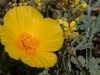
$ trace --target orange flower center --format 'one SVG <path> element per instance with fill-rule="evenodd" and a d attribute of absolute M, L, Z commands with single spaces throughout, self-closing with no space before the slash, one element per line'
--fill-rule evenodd
<path fill-rule="evenodd" d="M 22 50 L 26 52 L 24 53 L 31 54 L 35 54 L 37 50 L 38 46 L 39 48 L 39 43 L 40 43 L 38 39 L 34 37 L 30 34 L 26 33 L 22 33 L 19 37 L 19 40 L 17 42 L 18 47 Z"/>

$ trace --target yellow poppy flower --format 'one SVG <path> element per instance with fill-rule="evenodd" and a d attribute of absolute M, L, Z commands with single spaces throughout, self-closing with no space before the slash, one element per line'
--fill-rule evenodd
<path fill-rule="evenodd" d="M 76 29 L 76 22 L 74 21 L 72 21 L 69 25 L 68 22 L 64 21 L 63 24 L 65 26 L 64 30 L 69 31 L 77 30 Z"/>
<path fill-rule="evenodd" d="M 54 66 L 57 61 L 57 56 L 52 52 L 54 52 L 60 49 L 62 45 L 63 41 L 63 33 L 62 29 L 58 23 L 54 20 L 49 18 L 43 18 L 43 17 L 35 8 L 28 6 L 18 6 L 20 7 L 15 7 L 8 11 L 6 15 L 4 17 L 4 24 L 0 30 L 1 43 L 5 46 L 5 50 L 9 55 L 12 58 L 18 60 L 20 59 L 23 63 L 27 64 L 32 67 L 35 67 L 40 68 L 38 67 L 44 68 L 42 67 L 48 68 Z"/>

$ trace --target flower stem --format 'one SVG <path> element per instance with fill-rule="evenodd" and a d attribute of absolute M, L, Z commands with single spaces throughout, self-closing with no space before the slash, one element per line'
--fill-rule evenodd
<path fill-rule="evenodd" d="M 31 75 L 29 70 L 28 65 L 25 65 L 26 73 L 27 75 Z"/>
<path fill-rule="evenodd" d="M 83 74 L 83 75 L 87 75 L 86 74 L 83 69 L 82 65 L 75 55 L 73 54 L 74 59 L 75 58 L 79 65 Z"/>

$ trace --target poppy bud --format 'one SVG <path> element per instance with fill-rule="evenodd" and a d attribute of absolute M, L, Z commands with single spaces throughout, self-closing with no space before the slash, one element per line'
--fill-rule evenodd
<path fill-rule="evenodd" d="M 58 16 L 57 12 L 55 10 L 52 14 L 52 18 L 56 20 Z"/>
<path fill-rule="evenodd" d="M 61 51 L 59 51 L 57 52 L 58 56 L 62 56 L 63 55 Z"/>
<path fill-rule="evenodd" d="M 73 55 L 73 50 L 70 49 L 67 51 L 69 55 Z"/>
<path fill-rule="evenodd" d="M 61 9 L 62 7 L 62 3 L 59 1 L 58 0 L 55 4 L 55 6 L 57 9 Z"/>
<path fill-rule="evenodd" d="M 79 10 L 78 9 L 75 13 L 75 17 L 79 17 L 80 16 L 82 12 Z"/>

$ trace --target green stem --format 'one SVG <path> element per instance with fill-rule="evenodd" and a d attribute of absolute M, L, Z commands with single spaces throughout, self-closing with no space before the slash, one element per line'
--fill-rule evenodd
<path fill-rule="evenodd" d="M 64 55 L 62 58 L 62 67 L 63 71 L 67 74 L 67 72 L 65 66 Z"/>
<path fill-rule="evenodd" d="M 75 55 L 73 54 L 74 59 L 75 58 L 79 65 L 83 74 L 83 75 L 87 75 L 86 74 L 83 69 L 82 65 Z"/>
<path fill-rule="evenodd" d="M 89 60 L 88 55 L 88 50 L 86 48 L 86 66 L 87 64 L 86 69 L 89 69 L 89 62 L 88 58 Z"/>
<path fill-rule="evenodd" d="M 29 70 L 28 65 L 25 65 L 26 73 L 27 75 L 31 75 Z"/>
<path fill-rule="evenodd" d="M 69 59 L 68 58 L 68 54 L 67 52 L 65 59 L 65 64 L 66 62 L 65 66 L 66 64 L 66 69 L 68 73 L 68 75 L 71 75 L 69 69 L 68 65 Z M 67 59 L 67 60 L 66 61 L 66 59 Z"/>

